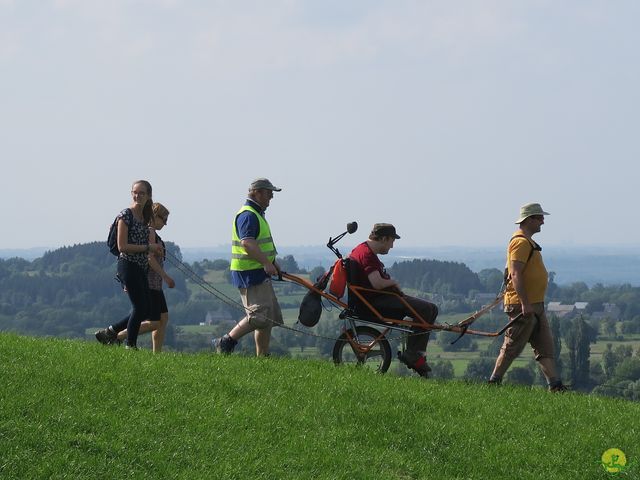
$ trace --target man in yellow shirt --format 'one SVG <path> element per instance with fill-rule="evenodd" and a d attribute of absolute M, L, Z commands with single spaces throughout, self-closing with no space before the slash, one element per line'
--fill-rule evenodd
<path fill-rule="evenodd" d="M 550 215 L 537 203 L 530 203 L 521 207 L 519 219 L 515 223 L 521 227 L 512 236 L 507 253 L 508 281 L 504 299 L 504 308 L 511 321 L 519 316 L 517 321 L 506 330 L 504 341 L 494 367 L 489 383 L 498 385 L 514 359 L 518 357 L 527 343 L 531 344 L 536 359 L 548 383 L 550 391 L 557 392 L 566 390 L 556 372 L 553 338 L 544 309 L 544 300 L 548 282 L 548 275 L 541 256 L 541 248 L 531 237 L 540 231 L 544 221 L 544 215 Z"/>

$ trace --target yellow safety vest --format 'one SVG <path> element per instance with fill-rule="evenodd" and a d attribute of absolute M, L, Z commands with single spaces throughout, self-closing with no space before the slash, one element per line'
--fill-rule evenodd
<path fill-rule="evenodd" d="M 270 228 L 265 218 L 255 209 L 249 205 L 245 205 L 239 210 L 234 219 L 232 229 L 232 252 L 230 265 L 230 269 L 236 271 L 246 271 L 264 268 L 262 264 L 254 259 L 250 258 L 242 244 L 237 232 L 236 221 L 237 217 L 245 211 L 249 211 L 255 214 L 259 222 L 259 233 L 256 241 L 260 249 L 268 258 L 272 262 L 276 260 L 277 251 L 271 235 Z"/>

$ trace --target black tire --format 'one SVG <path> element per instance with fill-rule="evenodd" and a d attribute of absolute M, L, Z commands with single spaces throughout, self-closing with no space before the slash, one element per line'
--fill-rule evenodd
<path fill-rule="evenodd" d="M 333 350 L 333 359 L 336 365 L 347 364 L 353 364 L 372 369 L 380 373 L 386 372 L 391 364 L 392 357 L 391 348 L 388 340 L 383 336 L 377 340 L 376 344 L 363 356 L 358 356 L 347 339 L 347 333 L 356 341 L 360 344 L 365 345 L 375 341 L 382 333 L 371 326 L 356 326 L 356 334 L 352 330 L 342 333 L 335 343 Z"/>

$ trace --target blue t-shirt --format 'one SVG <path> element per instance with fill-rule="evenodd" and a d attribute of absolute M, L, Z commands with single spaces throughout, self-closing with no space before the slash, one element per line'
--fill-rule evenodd
<path fill-rule="evenodd" d="M 259 220 L 253 212 L 249 211 L 244 211 L 236 217 L 235 223 L 239 239 L 248 239 L 246 238 L 256 239 L 259 234 Z M 264 282 L 269 277 L 263 268 L 253 270 L 241 271 L 232 270 L 231 273 L 232 284 L 238 288 L 247 288 L 254 285 L 258 285 Z M 261 206 L 248 198 L 245 204 L 250 206 L 264 216 L 264 211 Z"/>

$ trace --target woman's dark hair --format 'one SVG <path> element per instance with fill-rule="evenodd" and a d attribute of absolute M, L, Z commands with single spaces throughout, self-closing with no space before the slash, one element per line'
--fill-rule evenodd
<path fill-rule="evenodd" d="M 153 217 L 153 209 L 152 190 L 152 186 L 148 181 L 144 180 L 138 180 L 133 183 L 133 186 L 140 184 L 144 185 L 147 191 L 147 199 L 145 204 L 143 208 L 143 220 L 145 225 L 150 225 Z"/>

